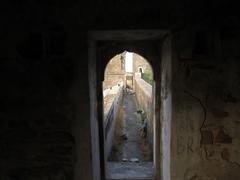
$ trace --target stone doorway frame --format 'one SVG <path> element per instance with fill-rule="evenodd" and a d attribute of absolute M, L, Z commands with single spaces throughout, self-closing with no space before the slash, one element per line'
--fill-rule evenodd
<path fill-rule="evenodd" d="M 162 94 L 162 80 L 161 73 L 163 72 L 161 64 L 161 55 L 162 45 L 168 35 L 169 37 L 170 32 L 165 30 L 125 30 L 121 31 L 90 31 L 88 35 L 88 60 L 90 103 L 91 138 L 92 157 L 92 180 L 106 180 L 105 171 L 104 142 L 103 121 L 103 106 L 102 83 L 104 79 L 104 72 L 107 64 L 113 56 L 127 50 L 127 51 L 136 53 L 144 57 L 152 67 L 154 76 L 153 95 L 153 105 L 154 109 L 153 126 L 154 131 L 153 136 L 153 158 L 155 179 L 160 180 L 170 180 L 170 169 L 169 170 L 169 175 L 165 176 L 163 170 L 164 160 L 163 154 L 167 154 L 170 156 L 170 153 L 164 153 L 163 145 L 164 143 L 164 129 L 167 130 L 162 126 L 166 123 L 162 122 L 165 118 L 161 114 L 163 106 Z M 170 138 L 170 130 L 168 135 Z M 170 157 L 166 158 L 170 161 Z M 169 166 L 170 167 L 170 162 L 168 162 Z M 170 146 L 169 142 L 168 146 Z"/>

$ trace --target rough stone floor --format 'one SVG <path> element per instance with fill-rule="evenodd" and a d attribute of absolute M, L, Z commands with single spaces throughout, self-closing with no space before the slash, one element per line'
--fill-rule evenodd
<path fill-rule="evenodd" d="M 125 163 L 115 162 L 109 162 L 107 163 L 108 175 L 107 180 L 121 180 L 125 179 L 130 180 L 153 180 L 153 162 L 132 163 L 127 162 L 129 163 L 123 162 Z"/>
<path fill-rule="evenodd" d="M 123 99 L 122 105 L 123 111 L 123 117 L 122 138 L 118 143 L 115 143 L 115 150 L 111 152 L 111 156 L 107 164 L 107 173 L 108 179 L 129 179 L 127 180 L 134 179 L 152 179 L 153 175 L 153 162 L 146 162 L 150 160 L 148 146 L 145 141 L 140 135 L 139 131 L 140 125 L 137 113 L 136 100 L 135 94 L 124 94 Z M 136 162 L 130 162 L 132 161 L 138 161 Z"/>

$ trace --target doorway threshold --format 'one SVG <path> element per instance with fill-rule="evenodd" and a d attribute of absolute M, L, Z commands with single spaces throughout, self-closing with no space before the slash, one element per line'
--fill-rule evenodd
<path fill-rule="evenodd" d="M 139 163 L 133 162 L 107 162 L 107 180 L 153 180 L 154 178 L 154 173 L 153 162 L 137 162 Z"/>

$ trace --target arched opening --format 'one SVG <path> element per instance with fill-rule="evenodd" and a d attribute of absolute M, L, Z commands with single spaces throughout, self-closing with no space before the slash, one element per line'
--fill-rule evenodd
<path fill-rule="evenodd" d="M 150 178 L 141 178 L 144 179 L 170 180 L 170 149 L 171 143 L 170 139 L 171 118 L 172 105 L 171 100 L 171 37 L 165 37 L 170 32 L 166 31 L 151 31 L 146 30 L 142 31 L 94 31 L 89 33 L 89 47 L 88 51 L 89 59 L 88 65 L 89 69 L 89 74 L 90 106 L 91 111 L 90 115 L 91 123 L 91 146 L 92 168 L 93 180 L 103 180 L 108 179 L 106 176 L 106 160 L 104 142 L 105 140 L 103 118 L 103 91 L 104 72 L 109 60 L 116 55 L 125 51 L 134 52 L 146 58 L 151 66 L 154 74 L 152 88 L 155 95 L 153 99 L 154 114 L 153 133 L 153 165 L 154 177 Z M 122 178 L 125 179 L 137 179 L 135 178 Z"/>
<path fill-rule="evenodd" d="M 137 178 L 154 178 L 153 153 L 153 149 L 154 119 L 155 115 L 154 106 L 154 101 L 155 93 L 152 86 L 153 78 L 153 74 L 152 67 L 145 58 L 135 53 L 125 51 L 113 57 L 108 63 L 105 68 L 103 86 L 103 103 L 104 145 L 104 149 L 106 169 L 106 175 L 108 179 Z M 149 74 L 145 74 L 148 79 L 144 79 L 144 71 Z M 141 67 L 141 72 L 139 72 L 139 67 Z"/>

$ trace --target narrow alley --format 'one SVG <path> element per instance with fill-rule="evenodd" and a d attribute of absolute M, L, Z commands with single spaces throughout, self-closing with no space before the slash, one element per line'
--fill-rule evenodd
<path fill-rule="evenodd" d="M 122 104 L 121 106 L 122 110 L 118 120 L 121 124 L 120 128 L 115 129 L 117 132 L 115 136 L 114 143 L 111 154 L 109 158 L 109 161 L 113 161 L 134 162 L 140 162 L 149 161 L 150 159 L 149 148 L 145 138 L 142 137 L 140 132 L 142 127 L 141 120 L 141 116 L 138 112 L 135 94 L 131 92 L 125 92 L 123 96 Z"/>
<path fill-rule="evenodd" d="M 142 57 L 134 53 L 124 51 L 124 52 L 112 58 L 106 67 L 103 85 L 104 107 L 104 134 L 105 138 L 104 142 L 105 147 L 106 167 L 106 175 L 107 179 L 130 179 L 154 179 L 153 150 L 153 124 L 152 87 L 148 80 L 153 80 L 153 73 L 150 64 Z"/>
<path fill-rule="evenodd" d="M 115 137 L 114 138 L 114 144 L 107 164 L 108 174 L 108 179 L 132 179 L 132 178 L 136 179 L 143 178 L 147 180 L 151 180 L 153 176 L 153 164 L 151 161 L 149 146 L 146 139 L 141 136 L 141 127 L 142 129 L 141 120 L 141 116 L 138 112 L 135 94 L 131 92 L 125 92 L 122 101 L 120 114 L 118 120 Z"/>

